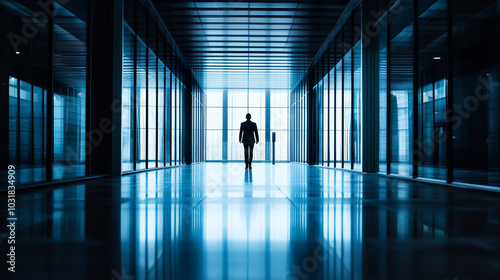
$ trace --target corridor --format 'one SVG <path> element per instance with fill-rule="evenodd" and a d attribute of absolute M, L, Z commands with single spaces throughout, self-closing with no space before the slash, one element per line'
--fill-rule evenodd
<path fill-rule="evenodd" d="M 17 200 L 18 222 L 16 279 L 36 279 L 43 274 L 46 279 L 231 279 L 498 279 L 500 272 L 500 196 L 496 194 L 394 179 L 378 176 L 291 163 L 255 163 L 253 170 L 245 170 L 242 163 L 218 163 L 214 162 L 158 170 L 43 189 L 33 189 L 19 192 Z M 7 213 L 3 208 L 1 214 L 5 220 Z"/>

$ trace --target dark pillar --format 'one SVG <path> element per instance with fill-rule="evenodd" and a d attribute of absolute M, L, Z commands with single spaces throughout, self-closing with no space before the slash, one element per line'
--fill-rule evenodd
<path fill-rule="evenodd" d="M 265 94 L 266 114 L 265 123 L 266 121 L 265 140 L 265 160 L 270 162 L 271 158 L 271 99 L 270 97 L 271 93 L 269 89 L 267 89 Z"/>
<path fill-rule="evenodd" d="M 308 78 L 309 80 L 307 89 L 307 104 L 308 124 L 307 136 L 308 138 L 308 154 L 307 163 L 310 165 L 314 165 L 318 164 L 318 158 L 317 154 L 318 148 L 318 118 L 317 120 L 318 114 L 317 101 L 317 97 L 313 90 L 314 84 L 314 71 L 312 67 L 311 70 L 308 74 Z"/>
<path fill-rule="evenodd" d="M 10 65 L 9 58 L 9 52 L 12 52 L 12 48 L 6 38 L 11 28 L 10 21 L 1 21 L 2 25 L 0 28 L 0 35 L 2 39 L 0 42 L 0 60 L 2 63 L 0 70 L 0 127 L 2 127 L 2 137 L 0 137 L 0 155 L 1 153 L 0 162 L 1 165 L 0 170 L 6 170 L 10 163 L 9 160 L 9 66 Z M 4 183 L 0 190 L 6 190 L 7 186 Z M 7 174 L 6 172 L 2 174 Z"/>
<path fill-rule="evenodd" d="M 185 93 L 184 100 L 184 111 L 185 115 L 184 117 L 185 121 L 185 125 L 183 129 L 184 133 L 184 148 L 185 162 L 189 165 L 193 163 L 193 122 L 192 124 L 193 116 L 193 100 L 192 96 L 193 88 L 193 78 L 190 73 L 186 73 L 187 80 Z"/>
<path fill-rule="evenodd" d="M 103 1 L 91 0 L 89 23 L 90 34 L 88 43 L 89 47 L 89 98 L 87 111 L 89 123 L 87 127 L 87 142 L 89 154 L 89 175 L 110 174 L 121 175 L 121 115 L 122 65 L 122 38 L 123 0 Z"/>
<path fill-rule="evenodd" d="M 378 172 L 379 138 L 379 92 L 378 77 L 379 73 L 378 64 L 378 43 L 377 38 L 366 38 L 362 37 L 362 84 L 361 99 L 362 137 L 361 156 L 362 172 Z M 370 12 L 378 8 L 375 1 L 363 1 L 361 5 L 362 22 L 361 27 L 366 26 L 369 22 L 374 20 Z"/>
<path fill-rule="evenodd" d="M 222 152 L 222 160 L 227 162 L 228 158 L 228 91 L 226 87 L 224 90 L 223 88 L 223 122 L 222 137 L 223 141 Z"/>

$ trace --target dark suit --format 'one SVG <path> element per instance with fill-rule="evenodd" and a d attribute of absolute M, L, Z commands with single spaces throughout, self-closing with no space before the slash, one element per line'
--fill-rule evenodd
<path fill-rule="evenodd" d="M 249 120 L 245 121 L 247 122 L 242 122 L 240 128 L 239 137 L 239 141 L 243 143 L 245 152 L 245 164 L 251 167 L 251 163 L 253 159 L 253 148 L 255 143 L 259 141 L 259 137 L 256 123 L 252 122 Z"/>

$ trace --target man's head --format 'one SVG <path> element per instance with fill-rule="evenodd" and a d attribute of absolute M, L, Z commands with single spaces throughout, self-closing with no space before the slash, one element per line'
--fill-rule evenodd
<path fill-rule="evenodd" d="M 249 120 L 251 119 L 251 114 L 249 113 L 246 114 L 246 119 Z"/>

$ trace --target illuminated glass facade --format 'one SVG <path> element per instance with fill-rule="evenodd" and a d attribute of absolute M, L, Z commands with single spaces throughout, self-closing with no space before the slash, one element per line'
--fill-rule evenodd
<path fill-rule="evenodd" d="M 496 186 L 500 185 L 498 150 L 500 146 L 498 114 L 498 92 L 497 88 L 499 56 L 494 49 L 500 47 L 499 21 L 498 1 L 486 1 L 473 7 L 464 1 L 452 2 L 444 0 L 415 1 L 378 1 L 353 8 L 327 40 L 328 46 L 322 49 L 304 75 L 292 91 L 291 118 L 291 133 L 292 161 L 369 172 L 375 172 L 413 178 L 432 179 L 441 181 Z M 304 113 L 310 120 L 305 120 L 301 102 L 310 108 Z"/>
<path fill-rule="evenodd" d="M 266 74 L 252 73 L 250 79 L 247 73 L 241 73 L 228 75 L 227 73 L 219 72 L 209 74 L 209 80 L 217 80 L 226 82 L 209 83 L 212 87 L 207 88 L 207 146 L 206 155 L 208 161 L 244 161 L 243 146 L 238 139 L 240 124 L 245 121 L 245 117 L 248 112 L 252 115 L 252 121 L 257 124 L 260 141 L 254 148 L 254 161 L 272 161 L 272 133 L 276 133 L 275 154 L 275 161 L 289 161 L 289 106 L 289 91 L 284 86 L 287 80 L 285 75 L 276 75 L 276 79 L 282 82 L 268 84 Z M 248 83 L 250 88 L 245 88 Z M 225 83 L 225 87 L 221 86 Z M 250 83 L 247 82 L 252 79 Z"/>
<path fill-rule="evenodd" d="M 203 161 L 205 156 L 205 93 L 163 24 L 155 15 L 153 7 L 138 1 L 129 0 L 109 6 L 89 1 L 41 1 L 33 3 L 10 1 L 0 3 L 2 40 L 1 63 L 2 93 L 2 125 L 5 129 L 2 163 L 5 168 L 10 165 L 15 166 L 18 179 L 16 183 L 21 186 L 63 181 L 156 168 L 180 165 Z M 114 10 L 118 11 L 118 17 L 108 16 Z"/>
<path fill-rule="evenodd" d="M 192 74 L 171 41 L 167 41 L 168 35 L 160 27 L 158 21 L 153 17 L 154 11 L 149 10 L 138 1 L 125 1 L 124 28 L 122 92 L 122 171 L 127 172 L 162 167 L 183 165 L 187 163 L 204 161 L 204 143 L 205 139 L 204 128 L 204 91 L 194 77 L 188 81 L 187 77 Z M 193 145 L 186 145 L 187 141 Z"/>
<path fill-rule="evenodd" d="M 2 109 L 4 116 L 8 116 L 8 120 L 3 119 L 6 141 L 4 148 L 9 149 L 4 157 L 4 168 L 11 164 L 16 167 L 20 185 L 47 181 L 73 179 L 87 176 L 86 170 L 88 151 L 86 146 L 88 82 L 86 69 L 88 61 L 87 44 L 87 36 L 88 2 L 71 3 L 55 1 L 53 6 L 54 16 L 49 19 L 47 10 L 39 3 L 21 3 L 17 1 L 0 3 L 0 12 L 3 42 L 2 55 L 2 84 L 9 86 L 2 89 L 2 101 L 9 106 Z M 26 16 L 30 11 L 36 11 L 38 16 Z"/>

